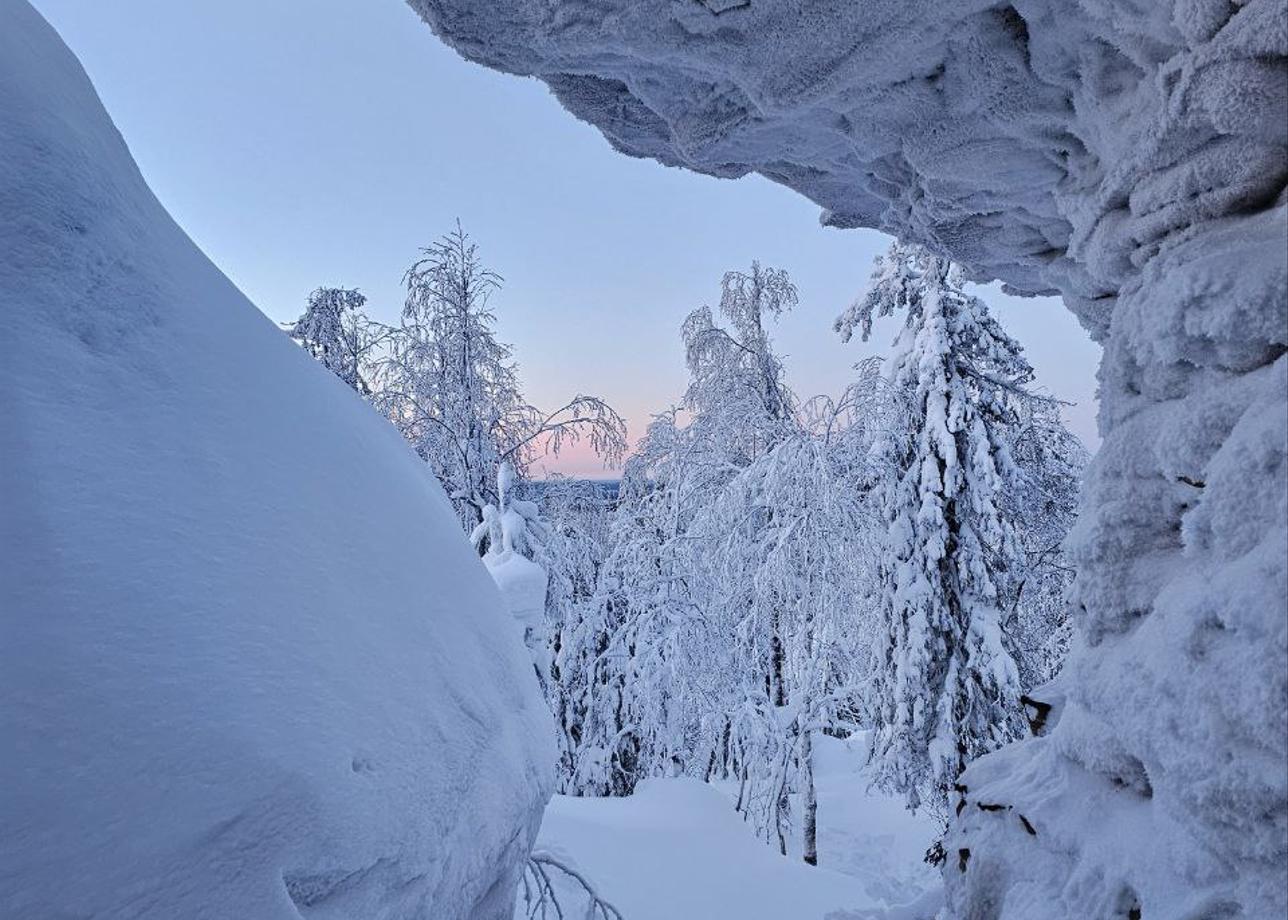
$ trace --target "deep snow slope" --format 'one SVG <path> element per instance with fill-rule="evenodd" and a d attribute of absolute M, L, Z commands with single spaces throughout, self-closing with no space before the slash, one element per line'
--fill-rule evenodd
<path fill-rule="evenodd" d="M 437 485 L 393 430 L 272 326 L 192 244 L 151 195 L 77 61 L 25 0 L 0 0 L 0 457 L 0 914 L 7 918 L 464 918 L 490 920 L 510 915 L 517 866 L 528 850 L 551 787 L 548 717 L 522 643 Z"/>
<path fill-rule="evenodd" d="M 973 918 L 1270 917 L 1288 911 L 1288 529 L 1288 205 L 1288 8 L 1279 0 L 497 0 L 409 0 L 439 35 L 473 61 L 544 80 L 572 113 L 596 125 L 618 150 L 722 177 L 758 172 L 810 196 L 834 226 L 874 226 L 929 246 L 1022 291 L 1057 290 L 1106 349 L 1100 374 L 1103 447 L 1092 466 L 1075 546 L 1081 572 L 1074 600 L 1081 632 L 1048 733 L 981 761 L 967 774 L 968 796 L 945 874 L 951 914 Z"/>

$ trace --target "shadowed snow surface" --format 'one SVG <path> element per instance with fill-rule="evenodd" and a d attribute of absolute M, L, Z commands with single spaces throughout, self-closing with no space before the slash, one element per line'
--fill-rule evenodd
<path fill-rule="evenodd" d="M 466 543 L 437 483 L 389 425 L 273 327 L 195 247 L 152 197 L 76 59 L 24 0 L 0 0 L 0 309 L 5 327 L 0 373 L 0 720 L 0 916 L 16 918 L 508 918 L 515 881 L 551 787 L 549 725 L 528 658 L 486 572 Z"/>

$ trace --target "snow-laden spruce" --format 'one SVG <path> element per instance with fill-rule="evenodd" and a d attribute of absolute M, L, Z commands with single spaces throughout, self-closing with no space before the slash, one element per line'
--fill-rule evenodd
<path fill-rule="evenodd" d="M 0 0 L 0 309 L 5 317 L 5 357 L 0 363 L 0 640 L 0 917 L 94 917 L 114 920 L 337 917 L 508 920 L 522 868 L 552 786 L 550 725 L 524 648 L 438 484 L 390 425 L 272 325 L 188 239 L 153 197 L 76 60 L 25 0 Z"/>
<path fill-rule="evenodd" d="M 1073 646 L 1044 736 L 981 759 L 968 776 L 969 800 L 946 872 L 952 913 L 973 917 L 1074 920 L 1095 916 L 1282 916 L 1287 909 L 1288 614 L 1288 246 L 1288 14 L 1281 0 L 943 2 L 939 0 L 826 4 L 603 0 L 591 8 L 576 2 L 411 0 L 437 33 L 468 57 L 498 69 L 542 78 L 571 113 L 598 126 L 617 149 L 722 177 L 758 172 L 819 202 L 830 225 L 876 227 L 963 263 L 976 281 L 996 277 L 1024 293 L 1058 292 L 1106 351 L 1100 373 L 1102 447 L 1090 469 L 1072 555 L 1079 567 Z"/>
<path fill-rule="evenodd" d="M 921 248 L 896 243 L 878 262 L 867 294 L 836 322 L 846 339 L 857 325 L 866 341 L 877 318 L 900 313 L 904 324 L 891 354 L 890 382 L 897 408 L 875 448 L 878 476 L 874 499 L 886 526 L 879 566 L 881 635 L 874 690 L 867 705 L 877 734 L 878 782 L 907 796 L 912 809 L 927 803 L 946 818 L 951 789 L 967 763 L 1021 734 L 1019 671 L 1004 635 L 1002 606 L 1008 581 L 1025 567 L 1013 522 L 1003 512 L 1003 496 L 1021 479 L 1010 455 L 1010 441 L 1020 419 L 1015 405 L 1034 376 L 1017 343 L 1000 328 L 980 299 L 964 292 L 959 268 Z"/>

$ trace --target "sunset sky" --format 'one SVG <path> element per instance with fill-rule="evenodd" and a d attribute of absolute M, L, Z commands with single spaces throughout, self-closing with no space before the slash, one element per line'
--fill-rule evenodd
<path fill-rule="evenodd" d="M 756 260 L 788 269 L 800 290 L 801 304 L 775 331 L 793 385 L 802 397 L 840 391 L 860 358 L 885 349 L 895 329 L 888 320 L 869 343 L 842 345 L 830 329 L 833 318 L 863 289 L 874 256 L 889 242 L 878 232 L 823 230 L 816 205 L 759 177 L 721 181 L 618 155 L 593 129 L 568 117 L 540 84 L 483 70 L 456 57 L 398 0 L 224 0 L 216 4 L 175 3 L 171 0 L 34 0 L 83 62 L 155 193 L 212 260 L 274 321 L 297 317 L 310 290 L 322 284 L 361 288 L 374 318 L 393 322 L 401 307 L 400 277 L 418 249 L 461 222 L 506 284 L 494 301 L 501 339 L 514 345 L 527 398 L 546 409 L 580 392 L 602 395 L 627 417 L 637 438 L 650 416 L 678 399 L 686 382 L 678 327 L 689 310 L 718 300 L 721 274 Z M 1094 372 L 1100 353 L 1058 301 L 1008 299 L 991 287 L 983 292 L 1009 329 L 1023 342 L 1046 390 L 1077 404 L 1066 412 L 1072 428 L 1094 449 Z M 573 449 L 547 468 L 580 475 L 612 475 L 593 456 Z"/>

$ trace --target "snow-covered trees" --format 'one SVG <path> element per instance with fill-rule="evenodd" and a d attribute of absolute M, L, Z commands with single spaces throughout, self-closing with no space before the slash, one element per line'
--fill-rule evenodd
<path fill-rule="evenodd" d="M 710 572 L 701 569 L 706 538 L 690 531 L 730 481 L 792 432 L 794 398 L 783 379 L 781 362 L 772 350 L 765 323 L 793 305 L 797 295 L 785 272 L 753 265 L 749 273 L 728 272 L 722 280 L 719 323 L 709 307 L 694 311 L 683 324 L 682 336 L 691 377 L 682 406 L 657 416 L 627 464 L 610 537 L 611 547 L 601 569 L 594 612 L 570 637 L 563 654 L 586 663 L 587 697 L 567 780 L 571 789 L 586 792 L 629 792 L 639 778 L 658 772 L 686 772 L 705 776 L 727 763 L 731 726 L 718 701 L 732 699 L 727 682 L 737 669 L 727 638 L 715 628 Z"/>
<path fill-rule="evenodd" d="M 500 286 L 501 278 L 482 264 L 476 246 L 458 225 L 457 229 L 430 246 L 404 276 L 407 294 L 400 325 L 391 336 L 388 357 L 382 362 L 377 405 L 391 418 L 444 485 L 465 527 L 470 531 L 481 521 L 484 507 L 499 502 L 495 487 L 501 463 L 509 463 L 520 480 L 526 477 L 530 464 L 544 452 L 555 452 L 586 435 L 595 451 L 613 462 L 625 449 L 625 424 L 619 415 L 599 397 L 578 395 L 554 412 L 544 413 L 523 399 L 511 350 L 495 337 L 496 318 L 489 306 L 489 298 Z"/>
<path fill-rule="evenodd" d="M 877 733 L 878 781 L 886 788 L 906 794 L 911 807 L 928 804 L 944 816 L 955 779 L 972 759 L 1019 735 L 1023 725 L 1019 703 L 1021 687 L 1013 640 L 1003 632 L 1003 606 L 1026 563 L 1007 498 L 1021 482 L 1010 450 L 1033 373 L 1016 342 L 1001 329 L 981 300 L 965 292 L 959 269 L 922 248 L 897 243 L 878 261 L 869 292 L 836 322 L 847 340 L 857 326 L 867 339 L 875 318 L 903 311 L 905 322 L 896 342 L 890 375 L 900 417 L 887 431 L 877 450 L 884 469 L 875 496 L 886 526 L 885 546 L 879 562 L 881 634 L 869 712 Z"/>
<path fill-rule="evenodd" d="M 857 380 L 836 400 L 819 397 L 801 404 L 787 386 L 765 322 L 796 301 L 786 273 L 754 265 L 749 273 L 727 273 L 722 284 L 721 325 L 708 308 L 692 312 L 681 329 L 691 378 L 681 407 L 657 415 L 627 464 L 593 603 L 581 606 L 560 647 L 576 689 L 564 695 L 564 788 L 583 794 L 624 794 L 646 776 L 677 773 L 735 782 L 738 808 L 764 838 L 785 851 L 794 795 L 802 804 L 804 856 L 816 860 L 811 750 L 814 733 L 875 729 L 882 784 L 943 809 L 954 777 L 972 757 L 1014 735 L 1022 724 L 1020 693 L 1058 667 L 1066 567 L 1059 550 L 1083 457 L 1059 421 L 1057 403 L 1028 392 L 1032 374 L 1017 345 L 963 288 L 954 267 L 920 250 L 897 245 L 881 263 L 873 290 L 840 323 L 845 332 L 902 308 L 908 315 L 887 377 L 876 358 L 861 363 Z"/>
<path fill-rule="evenodd" d="M 495 486 L 502 455 L 523 438 L 514 421 L 524 408 L 510 349 L 495 339 L 495 317 L 488 307 L 488 296 L 501 285 L 499 276 L 483 267 L 474 246 L 459 227 L 429 247 L 404 275 L 406 298 L 399 327 L 382 370 L 378 404 L 442 481 L 463 523 L 471 530 L 481 521 L 484 507 L 497 501 Z"/>
<path fill-rule="evenodd" d="M 536 548 L 534 558 L 548 573 L 546 616 L 550 670 L 546 691 L 559 733 L 560 757 L 559 777 L 563 791 L 570 789 L 591 700 L 595 661 L 604 637 L 596 609 L 596 592 L 609 543 L 610 510 L 616 491 L 605 484 L 561 477 L 528 485 L 534 496 L 544 528 L 544 538 Z"/>
<path fill-rule="evenodd" d="M 689 545 L 683 538 L 690 497 L 682 477 L 688 445 L 673 409 L 654 418 L 634 454 L 627 461 L 609 533 L 609 550 L 600 569 L 593 605 L 576 629 L 565 632 L 563 657 L 578 663 L 585 686 L 573 748 L 568 759 L 567 788 L 579 794 L 629 794 L 639 779 L 657 771 L 655 766 L 668 760 L 664 736 L 686 710 L 686 685 L 669 681 L 672 674 L 702 673 L 687 656 L 703 654 L 700 638 L 687 642 L 697 609 L 688 593 L 692 585 L 685 578 Z"/>
<path fill-rule="evenodd" d="M 363 311 L 367 299 L 356 289 L 321 287 L 311 292 L 304 315 L 287 326 L 288 334 L 329 370 L 362 396 L 370 396 L 371 390 L 367 377 L 371 363 L 384 336 L 383 328 L 369 319 Z"/>
<path fill-rule="evenodd" d="M 510 349 L 497 339 L 489 299 L 500 285 L 459 226 L 408 269 L 402 323 L 382 333 L 385 357 L 335 365 L 373 368 L 371 400 L 391 418 L 439 478 L 522 627 L 560 734 L 560 785 L 578 794 L 627 794 L 648 775 L 681 774 L 736 783 L 738 809 L 764 838 L 785 851 L 790 822 L 803 818 L 806 859 L 814 860 L 813 734 L 873 729 L 879 782 L 944 815 L 953 782 L 968 761 L 1017 734 L 1023 723 L 1020 696 L 1058 671 L 1069 635 L 1064 596 L 1072 571 L 1062 553 L 1086 454 L 1059 421 L 1058 403 L 1031 392 L 1032 369 L 980 300 L 964 292 L 957 268 L 921 249 L 896 243 L 878 265 L 871 290 L 836 324 L 845 336 L 899 310 L 906 314 L 886 375 L 872 358 L 841 397 L 800 402 L 788 386 L 768 325 L 796 303 L 797 292 L 784 271 L 758 265 L 723 276 L 718 309 L 695 309 L 680 329 L 690 380 L 679 406 L 655 417 L 630 459 L 611 515 L 600 490 L 584 482 L 529 483 L 526 472 L 541 453 L 584 435 L 610 459 L 624 449 L 625 423 L 598 398 L 579 396 L 547 415 L 524 401 Z M 363 304 L 337 296 L 315 296 L 298 333 L 321 360 L 355 354 L 342 322 Z"/>
<path fill-rule="evenodd" d="M 1002 498 L 1003 514 L 1013 522 L 1022 557 L 1022 567 L 1013 573 L 1003 596 L 1003 630 L 1011 637 L 1022 686 L 1026 693 L 1051 680 L 1059 672 L 1068 651 L 1073 629 L 1068 596 L 1075 571 L 1064 544 L 1074 524 L 1082 479 L 1090 456 L 1084 446 L 1061 422 L 1058 403 L 1051 399 L 1029 396 L 1016 400 L 1020 423 L 1011 431 L 1010 450 L 1017 474 Z"/>
<path fill-rule="evenodd" d="M 740 780 L 740 806 L 762 833 L 786 851 L 789 792 L 800 791 L 805 801 L 807 824 L 804 835 L 807 860 L 816 858 L 810 823 L 813 794 L 811 735 L 817 731 L 847 731 L 860 727 L 853 718 L 863 687 L 867 613 L 863 597 L 871 573 L 864 568 L 871 555 L 871 530 L 861 498 L 845 468 L 838 468 L 829 438 L 802 428 L 742 471 L 705 507 L 690 531 L 695 543 L 703 547 L 699 570 L 706 584 L 704 611 L 716 634 L 730 636 L 732 665 L 741 679 L 730 683 L 729 753 L 713 750 L 711 766 Z"/>
<path fill-rule="evenodd" d="M 765 324 L 795 302 L 795 291 L 784 272 L 753 265 L 749 273 L 729 272 L 722 282 L 721 325 L 706 308 L 691 313 L 681 330 L 691 376 L 682 407 L 657 415 L 627 465 L 593 607 L 564 652 L 584 663 L 586 698 L 566 785 L 576 792 L 622 794 L 645 776 L 677 773 L 738 783 L 738 808 L 765 838 L 785 849 L 789 794 L 801 792 L 807 825 L 812 811 L 811 734 L 853 730 L 866 666 L 864 618 L 872 530 L 864 503 L 864 443 L 870 398 L 880 387 L 872 368 L 837 402 L 814 400 L 802 408 L 787 386 Z"/>
<path fill-rule="evenodd" d="M 511 348 L 497 338 L 490 298 L 501 286 L 501 277 L 484 266 L 475 245 L 458 223 L 456 229 L 429 246 L 403 276 L 406 295 L 399 325 L 389 327 L 369 319 L 363 310 L 367 299 L 355 289 L 319 288 L 311 294 L 305 314 L 285 328 L 311 354 L 390 419 L 443 484 L 468 534 L 483 521 L 484 508 L 501 505 L 496 484 L 506 464 L 517 484 L 526 479 L 533 463 L 587 437 L 592 449 L 610 464 L 619 461 L 626 448 L 626 425 L 620 415 L 598 396 L 577 395 L 553 412 L 542 411 L 524 400 Z"/>
<path fill-rule="evenodd" d="M 899 243 L 879 263 L 870 292 L 837 322 L 845 336 L 899 310 L 906 313 L 887 374 L 877 358 L 867 360 L 841 397 L 800 401 L 788 386 L 768 326 L 798 299 L 786 271 L 759 266 L 724 274 L 718 308 L 693 310 L 680 329 L 690 379 L 679 405 L 656 416 L 628 462 L 612 508 L 599 487 L 573 481 L 530 482 L 526 474 L 538 456 L 584 434 L 611 459 L 624 449 L 624 423 L 601 399 L 580 396 L 547 415 L 524 401 L 510 349 L 498 340 L 489 301 L 500 285 L 459 226 L 408 269 L 402 322 L 380 333 L 384 357 L 349 363 L 370 369 L 371 397 L 443 481 L 463 523 L 521 625 L 558 728 L 560 787 L 575 794 L 628 794 L 648 776 L 680 774 L 735 783 L 738 809 L 762 837 L 785 852 L 791 823 L 801 820 L 805 859 L 816 860 L 812 755 L 815 734 L 873 730 L 881 785 L 944 814 L 952 783 L 968 761 L 1015 735 L 1023 724 L 1020 696 L 1058 671 L 1070 633 L 1064 596 L 1072 571 L 1062 551 L 1086 454 L 1060 423 L 1058 403 L 1031 391 L 1032 372 L 1021 353 L 947 261 Z M 360 316 L 361 300 L 314 296 L 314 310 L 296 325 L 318 358 L 349 354 L 340 319 Z"/>
<path fill-rule="evenodd" d="M 763 268 L 754 261 L 749 272 L 729 271 L 723 277 L 719 314 L 729 325 L 719 325 L 709 308 L 704 306 L 688 315 L 681 330 L 690 378 L 683 405 L 691 413 L 694 438 L 702 451 L 719 464 L 714 473 L 744 466 L 787 436 L 793 428 L 794 396 L 785 384 L 781 359 L 774 354 L 766 324 L 797 304 L 797 291 L 783 269 Z"/>

